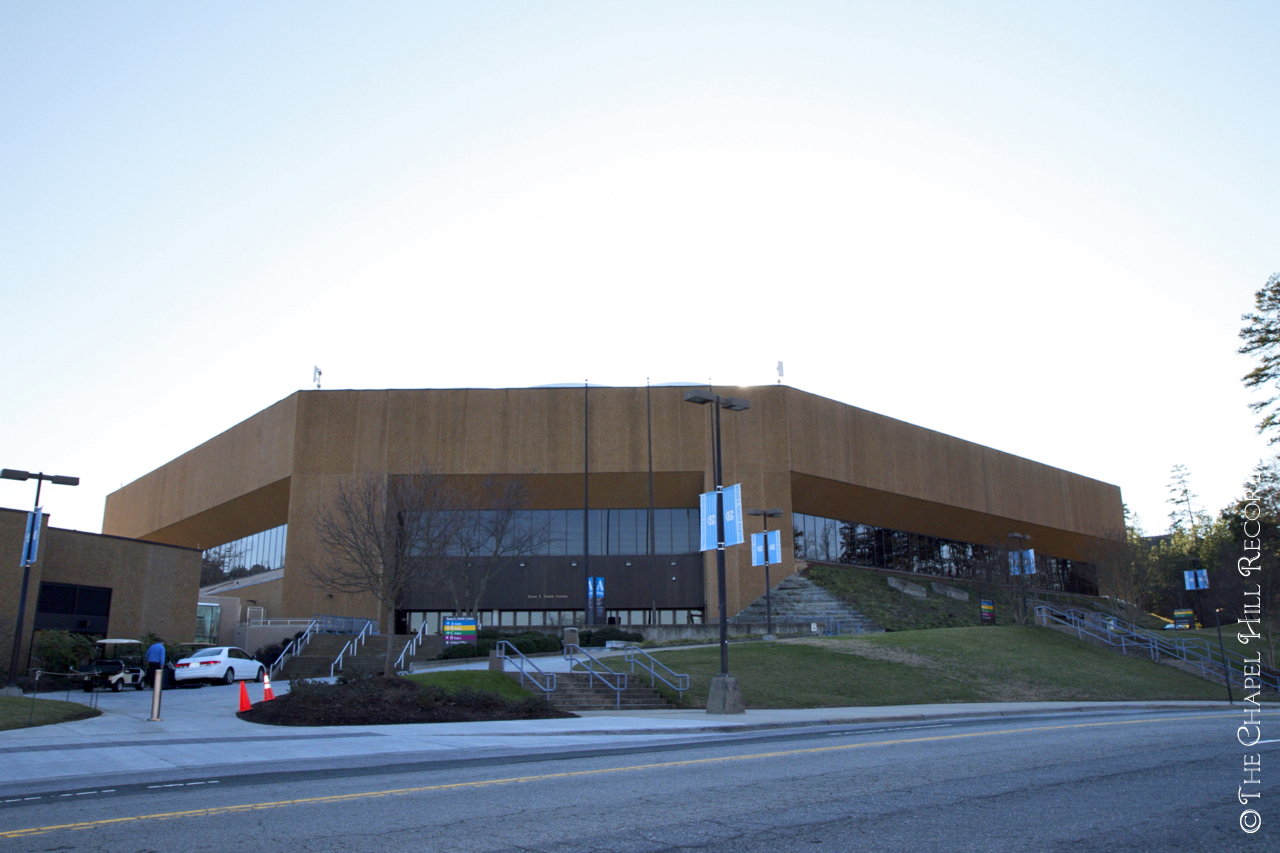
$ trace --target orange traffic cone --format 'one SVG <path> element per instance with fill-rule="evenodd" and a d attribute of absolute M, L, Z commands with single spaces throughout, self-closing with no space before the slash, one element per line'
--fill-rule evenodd
<path fill-rule="evenodd" d="M 264 677 L 264 686 L 263 690 L 264 696 L 263 701 L 274 700 L 274 693 L 271 686 L 269 674 L 264 672 L 263 679 Z"/>
<path fill-rule="evenodd" d="M 244 712 L 251 709 L 251 705 L 246 686 L 244 681 L 240 681 L 240 687 L 241 685 L 239 704 L 239 711 Z"/>

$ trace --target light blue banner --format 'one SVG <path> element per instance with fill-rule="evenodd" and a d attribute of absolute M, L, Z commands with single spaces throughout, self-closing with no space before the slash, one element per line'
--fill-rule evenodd
<path fill-rule="evenodd" d="M 765 565 L 765 533 L 751 533 L 752 566 L 758 566 Z M 781 562 L 780 530 L 768 531 L 768 548 L 767 561 L 769 565 L 775 565 Z"/>
<path fill-rule="evenodd" d="M 1025 567 L 1025 575 L 1031 575 L 1036 574 L 1035 557 L 1034 549 L 1028 549 L 1024 551 L 1010 551 L 1008 556 L 1009 562 L 1010 574 L 1015 576 L 1022 573 L 1022 568 Z"/>
<path fill-rule="evenodd" d="M 725 528 L 725 547 L 746 543 L 746 539 L 743 520 L 744 516 L 741 493 L 741 484 L 736 484 L 723 489 Z"/>
<path fill-rule="evenodd" d="M 1196 574 L 1199 586 L 1199 589 L 1209 589 L 1209 584 L 1207 574 L 1207 570 L 1203 569 L 1196 570 Z"/>
<path fill-rule="evenodd" d="M 714 491 L 700 495 L 700 512 L 701 518 L 700 531 L 700 551 L 716 550 L 718 546 L 717 515 L 717 495 Z"/>
<path fill-rule="evenodd" d="M 19 566 L 23 567 L 34 563 L 38 557 L 38 548 L 43 515 L 42 508 L 38 507 L 33 512 L 27 512 L 26 527 L 22 552 Z"/>
<path fill-rule="evenodd" d="M 1197 570 L 1184 570 L 1184 582 L 1186 590 L 1209 589 L 1207 570 L 1203 569 Z"/>

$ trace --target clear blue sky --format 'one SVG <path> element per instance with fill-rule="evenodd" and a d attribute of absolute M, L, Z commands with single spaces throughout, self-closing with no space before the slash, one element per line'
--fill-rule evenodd
<path fill-rule="evenodd" d="M 712 377 L 717 384 L 772 383 L 780 359 L 793 386 L 1117 484 L 1151 533 L 1165 529 L 1169 468 L 1187 464 L 1202 505 L 1213 510 L 1231 498 L 1268 448 L 1254 433 L 1237 333 L 1253 294 L 1279 266 L 1277 40 L 1280 16 L 1275 3 L 712 3 L 5 3 L 0 3 L 0 264 L 4 317 L 0 465 L 81 476 L 80 488 L 51 487 L 44 502 L 56 525 L 99 531 L 104 495 L 304 386 L 318 363 L 327 388 L 514 386 L 573 381 L 626 384 Z M 28 507 L 32 484 L 0 482 L 0 506 Z"/>

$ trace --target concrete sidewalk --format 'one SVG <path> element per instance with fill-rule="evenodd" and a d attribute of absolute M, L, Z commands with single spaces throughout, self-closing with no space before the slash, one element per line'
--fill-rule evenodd
<path fill-rule="evenodd" d="M 248 723 L 237 718 L 239 686 L 168 690 L 163 694 L 162 721 L 149 723 L 151 692 L 96 693 L 100 717 L 63 724 L 0 732 L 0 800 L 33 790 L 117 783 L 239 775 L 346 763 L 363 766 L 553 750 L 591 749 L 605 746 L 657 744 L 725 732 L 747 732 L 800 727 L 1102 711 L 1235 710 L 1223 702 L 1033 702 L 837 708 L 748 710 L 744 715 L 714 716 L 698 710 L 587 712 L 573 719 L 344 727 L 277 727 Z M 251 701 L 262 700 L 262 684 L 248 684 Z M 86 693 L 71 693 L 72 701 L 90 701 Z M 287 683 L 276 683 L 276 694 L 287 692 Z M 49 694 L 48 699 L 65 699 L 67 694 Z"/>

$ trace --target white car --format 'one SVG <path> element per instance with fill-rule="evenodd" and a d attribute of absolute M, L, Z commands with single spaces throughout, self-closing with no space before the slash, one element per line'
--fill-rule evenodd
<path fill-rule="evenodd" d="M 190 656 L 176 661 L 174 665 L 174 674 L 176 682 L 193 681 L 206 681 L 231 684 L 238 680 L 248 680 L 261 681 L 265 672 L 265 666 L 241 649 L 233 647 L 208 647 L 195 652 Z"/>

